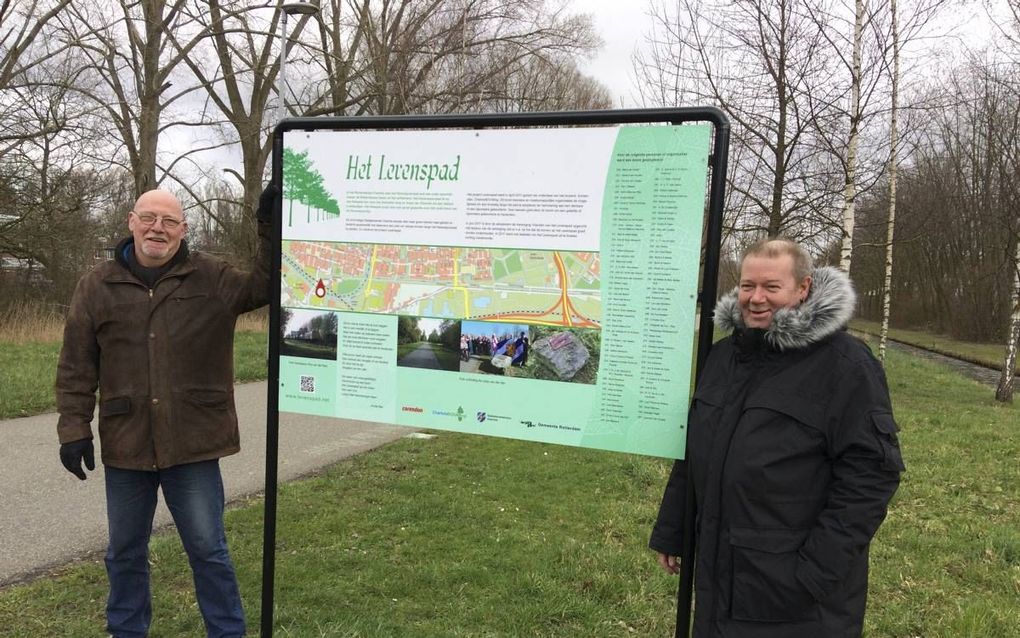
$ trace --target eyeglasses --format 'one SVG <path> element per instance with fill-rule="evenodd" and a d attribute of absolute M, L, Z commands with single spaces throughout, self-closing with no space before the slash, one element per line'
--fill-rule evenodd
<path fill-rule="evenodd" d="M 159 216 L 149 213 L 140 213 L 133 211 L 133 213 L 144 226 L 151 226 L 155 224 L 157 220 L 161 221 L 164 228 L 171 230 L 175 229 L 185 221 L 183 220 L 167 216 Z"/>

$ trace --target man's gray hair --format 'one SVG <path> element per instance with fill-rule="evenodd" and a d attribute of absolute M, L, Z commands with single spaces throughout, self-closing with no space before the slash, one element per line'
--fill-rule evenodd
<path fill-rule="evenodd" d="M 766 238 L 757 241 L 746 248 L 741 255 L 741 265 L 748 256 L 775 258 L 785 255 L 791 255 L 793 262 L 795 279 L 799 282 L 812 273 L 813 267 L 813 261 L 811 257 L 801 245 L 787 238 Z"/>

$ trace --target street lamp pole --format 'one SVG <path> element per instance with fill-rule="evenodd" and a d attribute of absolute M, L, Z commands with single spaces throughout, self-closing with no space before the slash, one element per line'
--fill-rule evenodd
<path fill-rule="evenodd" d="M 277 118 L 278 123 L 286 117 L 286 95 L 289 89 L 286 77 L 286 66 L 288 38 L 287 28 L 288 16 L 293 15 L 314 15 L 320 10 L 317 1 L 308 1 L 299 0 L 283 3 L 280 7 L 283 13 L 281 17 L 281 40 L 278 89 L 279 99 Z"/>

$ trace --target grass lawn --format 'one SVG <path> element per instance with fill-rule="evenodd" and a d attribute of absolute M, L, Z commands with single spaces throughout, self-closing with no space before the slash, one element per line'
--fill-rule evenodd
<path fill-rule="evenodd" d="M 31 415 L 55 410 L 54 384 L 60 344 L 31 342 L 17 344 L 0 342 L 0 414 L 0 418 L 4 419 Z"/>
<path fill-rule="evenodd" d="M 262 380 L 267 379 L 268 343 L 268 334 L 264 331 L 259 332 L 239 331 L 235 333 L 234 352 L 234 374 L 236 382 L 244 382 Z"/>
<path fill-rule="evenodd" d="M 676 580 L 658 571 L 645 545 L 669 466 L 665 460 L 442 432 L 433 440 L 406 439 L 334 466 L 315 478 L 281 486 L 279 499 L 275 635 L 301 637 L 563 637 L 672 636 Z M 994 403 L 991 390 L 928 362 L 890 351 L 887 364 L 908 472 L 872 548 L 872 576 L 866 630 L 868 638 L 1020 638 L 1020 416 L 1016 407 Z M 101 633 L 106 580 L 99 558 L 70 567 L 51 577 L 0 591 L 0 636 L 95 636 Z M 203 635 L 186 561 L 172 532 L 153 541 L 152 556 L 155 621 L 151 638 Z M 228 512 L 228 532 L 253 635 L 259 626 L 262 504 L 254 500 Z"/>
<path fill-rule="evenodd" d="M 940 638 L 994 636 L 1008 638 L 1020 636 L 1020 459 L 1020 408 L 994 402 L 994 389 L 966 379 L 938 365 L 890 351 L 886 365 L 908 471 L 872 550 L 872 574 L 867 627 L 871 636 Z"/>
<path fill-rule="evenodd" d="M 35 341 L 13 342 L 0 339 L 0 419 L 28 416 L 55 410 L 54 386 L 58 359 L 61 345 L 59 341 Z M 239 382 L 265 379 L 267 374 L 266 364 L 268 353 L 266 332 L 238 331 L 235 335 L 234 364 L 235 370 L 235 380 Z"/>
<path fill-rule="evenodd" d="M 890 328 L 889 333 L 890 338 L 937 352 L 966 359 L 973 362 L 985 364 L 1001 370 L 1005 354 L 1005 345 L 959 341 L 945 336 L 922 331 Z M 850 325 L 851 329 L 859 330 L 876 336 L 880 334 L 881 324 L 877 322 L 854 319 Z"/>

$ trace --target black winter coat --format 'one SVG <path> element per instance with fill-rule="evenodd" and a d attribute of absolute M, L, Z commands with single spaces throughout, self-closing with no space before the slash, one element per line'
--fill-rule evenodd
<path fill-rule="evenodd" d="M 810 296 L 798 309 L 778 312 L 769 331 L 744 329 L 734 294 L 719 302 L 715 323 L 736 332 L 714 346 L 699 380 L 689 413 L 687 459 L 675 462 L 649 545 L 656 551 L 679 556 L 682 548 L 682 519 L 688 481 L 692 481 L 696 501 L 695 638 L 837 638 L 861 636 L 867 591 L 868 545 L 882 521 L 903 469 L 884 371 L 865 345 L 842 330 L 853 309 L 853 291 L 844 274 L 829 268 L 815 270 Z"/>

